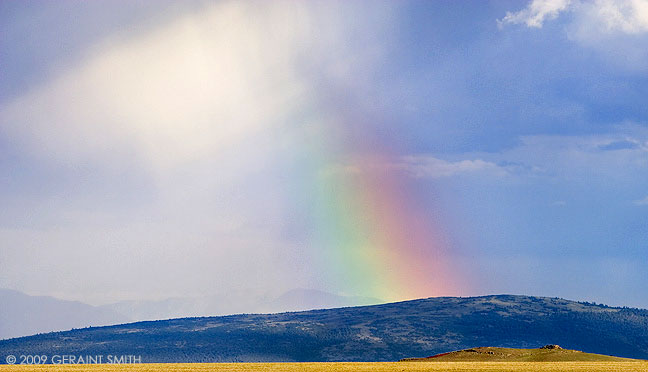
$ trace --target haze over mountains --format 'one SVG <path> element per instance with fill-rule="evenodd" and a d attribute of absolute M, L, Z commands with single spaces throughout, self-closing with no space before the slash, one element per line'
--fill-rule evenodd
<path fill-rule="evenodd" d="M 102 306 L 102 308 L 119 313 L 134 320 L 155 320 L 197 316 L 211 316 L 247 313 L 272 313 L 288 311 L 295 311 L 376 304 L 384 302 L 374 298 L 355 296 L 343 296 L 312 289 L 294 289 L 277 297 L 265 296 L 256 296 L 243 292 L 228 295 L 224 294 L 201 297 L 170 298 L 158 301 L 125 301 Z"/>
<path fill-rule="evenodd" d="M 0 339 L 24 336 L 40 333 L 86 327 L 91 325 L 96 326 L 115 324 L 131 321 L 133 320 L 108 308 L 97 307 L 74 301 L 67 301 L 45 296 L 30 296 L 20 292 L 7 289 L 0 289 Z"/>
<path fill-rule="evenodd" d="M 91 354 L 140 355 L 143 362 L 341 361 L 394 361 L 410 357 L 425 357 L 445 352 L 482 346 L 528 348 L 535 348 L 548 344 L 558 344 L 567 349 L 623 357 L 648 359 L 648 310 L 621 308 L 550 298 L 504 295 L 464 298 L 449 297 L 425 299 L 378 305 L 263 315 L 245 314 L 219 317 L 189 318 L 127 324 L 62 332 L 0 341 L 0 355 L 23 353 L 43 355 L 61 354 L 80 355 Z"/>
<path fill-rule="evenodd" d="M 364 305 L 382 303 L 380 299 L 337 295 L 313 289 L 294 289 L 276 297 L 267 296 L 260 297 L 245 293 L 238 293 L 234 295 L 217 295 L 205 297 L 180 297 L 154 301 L 126 301 L 100 306 L 93 306 L 79 302 L 62 300 L 46 296 L 30 296 L 14 290 L 0 289 L 0 339 L 5 339 L 55 331 L 61 331 L 92 326 L 110 325 L 137 321 L 167 319 L 185 317 L 225 315 L 243 313 L 269 313 Z"/>

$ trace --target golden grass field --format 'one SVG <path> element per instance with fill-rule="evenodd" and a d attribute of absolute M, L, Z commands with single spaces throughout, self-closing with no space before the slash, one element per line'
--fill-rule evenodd
<path fill-rule="evenodd" d="M 282 372 L 324 372 L 333 371 L 356 372 L 383 372 L 394 371 L 403 372 L 434 371 L 449 371 L 456 372 L 465 371 L 478 372 L 482 371 L 501 372 L 535 371 L 558 372 L 596 372 L 600 371 L 637 372 L 648 372 L 648 361 L 645 362 L 439 362 L 431 363 L 409 362 L 371 363 L 222 363 L 200 364 L 162 364 L 102 365 L 0 365 L 0 372 L 20 371 L 22 372 L 41 371 L 68 372 L 77 371 L 92 371 L 101 372 L 124 371 L 159 372 L 219 371 Z"/>

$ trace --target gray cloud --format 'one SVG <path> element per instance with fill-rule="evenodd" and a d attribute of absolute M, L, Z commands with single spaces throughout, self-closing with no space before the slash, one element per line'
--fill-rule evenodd
<path fill-rule="evenodd" d="M 545 177 L 571 178 L 581 174 L 585 177 L 594 175 L 607 176 L 624 174 L 629 175 L 636 175 L 638 171 L 648 171 L 648 152 L 644 144 L 648 137 L 646 129 L 637 125 L 616 126 L 616 133 L 596 135 L 574 136 L 548 135 L 525 136 L 521 137 L 518 145 L 499 152 L 487 153 L 486 152 L 455 154 L 452 161 L 444 160 L 433 154 L 404 156 L 399 163 L 391 164 L 392 168 L 403 170 L 415 178 L 438 178 L 465 175 L 482 176 Z"/>
<path fill-rule="evenodd" d="M 478 174 L 497 175 L 501 176 L 507 174 L 506 168 L 494 163 L 480 159 L 467 159 L 455 161 L 446 161 L 430 155 L 418 155 L 416 156 L 408 156 L 402 157 L 400 162 L 393 165 L 394 168 L 405 171 L 414 177 L 419 178 L 436 178 L 449 177 L 468 174 Z"/>
<path fill-rule="evenodd" d="M 599 149 L 605 151 L 628 150 L 637 149 L 641 147 L 640 143 L 635 141 L 621 140 L 619 141 L 614 141 L 604 145 L 599 146 Z"/>
<path fill-rule="evenodd" d="M 633 204 L 637 205 L 638 206 L 647 206 L 648 204 L 648 196 L 645 197 L 645 198 L 634 201 Z"/>

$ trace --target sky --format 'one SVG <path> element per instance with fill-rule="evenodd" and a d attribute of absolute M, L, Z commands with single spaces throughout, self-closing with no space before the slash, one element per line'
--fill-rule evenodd
<path fill-rule="evenodd" d="M 0 1 L 0 287 L 98 304 L 127 300 L 240 293 L 277 294 L 296 288 L 311 288 L 344 295 L 375 297 L 387 301 L 436 296 L 465 296 L 506 293 L 557 297 L 648 309 L 648 52 L 648 0 L 418 1 L 60 1 Z"/>

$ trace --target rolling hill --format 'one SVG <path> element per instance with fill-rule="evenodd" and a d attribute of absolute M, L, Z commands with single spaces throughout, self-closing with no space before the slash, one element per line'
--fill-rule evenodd
<path fill-rule="evenodd" d="M 422 357 L 482 345 L 530 348 L 556 343 L 566 348 L 630 358 L 648 359 L 648 311 L 576 302 L 561 299 L 506 295 L 464 298 L 444 297 L 377 305 L 263 315 L 251 314 L 132 323 L 114 326 L 75 330 L 0 341 L 0 355 L 18 354 L 61 355 L 129 354 L 141 356 L 143 362 L 302 361 L 393 361 L 408 357 Z"/>
<path fill-rule="evenodd" d="M 530 349 L 505 348 L 497 347 L 480 347 L 461 350 L 440 354 L 424 358 L 407 358 L 400 361 L 413 362 L 613 362 L 636 361 L 636 359 L 630 359 L 591 353 L 585 353 L 581 351 L 564 349 L 557 345 L 547 345 L 540 348 Z"/>

